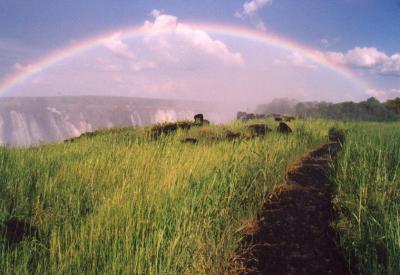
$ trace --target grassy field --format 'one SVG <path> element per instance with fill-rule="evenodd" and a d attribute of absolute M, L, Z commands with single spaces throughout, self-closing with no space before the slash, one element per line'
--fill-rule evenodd
<path fill-rule="evenodd" d="M 347 133 L 344 148 L 335 164 L 332 177 L 336 191 L 334 202 L 339 212 L 339 219 L 334 225 L 340 235 L 340 244 L 357 262 L 358 268 L 365 274 L 398 274 L 400 253 L 400 125 L 392 123 L 337 123 L 319 120 L 300 120 L 290 123 L 295 132 L 290 136 L 271 132 L 264 138 L 247 139 L 230 142 L 225 139 L 226 129 L 243 133 L 248 125 L 238 122 L 225 126 L 209 126 L 183 131 L 155 140 L 150 140 L 145 129 L 117 129 L 102 132 L 93 137 L 86 137 L 70 143 L 48 145 L 25 149 L 0 148 L 0 222 L 15 218 L 29 222 L 38 228 L 38 238 L 25 240 L 16 245 L 8 246 L 4 239 L 0 241 L 0 274 L 109 273 L 162 274 L 206 274 L 223 272 L 228 267 L 244 233 L 254 220 L 266 194 L 272 191 L 275 185 L 283 182 L 286 169 L 296 159 L 305 152 L 327 141 L 328 129 L 334 126 L 344 129 Z M 181 140 L 188 137 L 198 138 L 199 144 L 181 144 Z M 271 128 L 276 126 L 275 122 L 267 121 Z"/>
<path fill-rule="evenodd" d="M 15 217 L 29 222 L 38 228 L 39 235 L 38 239 L 28 239 L 9 248 L 4 240 L 0 248 L 0 274 L 36 273 L 40 274 L 63 273 L 100 273 L 171 274 L 216 273 L 225 269 L 234 255 L 245 229 L 254 219 L 263 202 L 264 195 L 272 190 L 275 185 L 282 182 L 287 167 L 303 153 L 327 141 L 327 131 L 334 123 L 323 121 L 296 121 L 291 124 L 295 132 L 289 136 L 273 132 L 262 138 L 230 142 L 224 139 L 225 128 L 243 132 L 247 125 L 239 122 L 224 126 L 210 126 L 192 129 L 187 132 L 179 130 L 176 135 L 165 136 L 156 141 L 148 139 L 144 129 L 118 129 L 78 140 L 72 143 L 48 145 L 27 149 L 4 148 L 0 150 L 0 222 Z M 180 140 L 186 137 L 195 137 L 199 139 L 198 145 L 182 144 Z M 276 123 L 268 120 L 269 126 L 276 128 Z"/>
<path fill-rule="evenodd" d="M 337 163 L 334 176 L 337 193 L 335 202 L 341 214 L 335 227 L 341 235 L 341 244 L 347 251 L 349 255 L 353 255 L 362 274 L 399 274 L 400 270 L 400 125 L 393 123 L 382 124 L 376 123 L 360 123 L 348 125 L 346 142 L 340 158 Z"/>

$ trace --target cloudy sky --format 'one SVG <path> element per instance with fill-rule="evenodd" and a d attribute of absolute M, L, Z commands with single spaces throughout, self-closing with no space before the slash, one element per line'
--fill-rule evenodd
<path fill-rule="evenodd" d="M 267 101 L 277 97 L 287 97 L 303 100 L 362 100 L 372 95 L 382 99 L 400 96 L 400 1 L 396 0 L 218 0 L 115 0 L 89 0 L 85 1 L 71 0 L 0 0 L 0 96 L 73 95 L 108 95 L 209 100 L 240 102 L 250 105 Z"/>

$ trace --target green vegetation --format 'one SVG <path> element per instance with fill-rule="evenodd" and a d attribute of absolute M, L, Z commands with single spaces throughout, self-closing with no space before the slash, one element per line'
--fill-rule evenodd
<path fill-rule="evenodd" d="M 187 131 L 180 129 L 176 133 L 153 139 L 147 129 L 115 129 L 84 136 L 67 143 L 42 146 L 26 149 L 0 148 L 0 219 L 2 223 L 12 218 L 26 221 L 38 228 L 38 238 L 31 238 L 11 246 L 0 236 L 0 274 L 108 273 L 185 274 L 212 274 L 226 271 L 244 234 L 252 224 L 266 194 L 272 191 L 275 185 L 281 183 L 289 165 L 303 153 L 327 141 L 328 130 L 334 126 L 346 132 L 345 144 L 332 173 L 335 190 L 334 202 L 340 215 L 334 225 L 340 236 L 340 244 L 363 274 L 397 274 L 400 269 L 400 152 L 400 125 L 396 123 L 338 123 L 320 120 L 296 120 L 290 124 L 295 132 L 290 135 L 282 135 L 274 131 L 263 138 L 226 140 L 227 131 L 244 133 L 248 125 L 265 121 L 236 122 L 226 126 L 195 127 Z M 188 137 L 198 139 L 197 145 L 181 143 Z M 276 122 L 268 120 L 270 128 L 276 128 Z"/>
<path fill-rule="evenodd" d="M 309 118 L 318 118 L 338 120 L 349 121 L 394 121 L 399 119 L 400 111 L 400 99 L 390 100 L 383 103 L 372 97 L 364 101 L 358 103 L 352 102 L 333 103 L 327 102 L 298 102 L 287 99 L 274 99 L 271 103 L 258 106 L 257 112 L 265 114 L 276 113 L 301 116 Z"/>
<path fill-rule="evenodd" d="M 335 103 L 337 104 L 323 102 L 319 103 L 300 103 L 296 105 L 296 114 L 308 117 L 353 121 L 395 121 L 398 117 L 391 110 L 387 108 L 375 98 L 372 97 L 364 101 L 357 103 L 351 102 Z"/>
<path fill-rule="evenodd" d="M 273 132 L 262 138 L 226 141 L 224 126 L 209 126 L 197 128 L 152 140 L 144 129 L 120 129 L 98 132 L 93 136 L 86 136 L 68 143 L 42 146 L 26 149 L 0 148 L 0 222 L 6 221 L 14 217 L 28 222 L 38 228 L 38 239 L 27 239 L 15 245 L 8 246 L 4 238 L 0 242 L 0 274 L 18 274 L 31 272 L 36 274 L 71 273 L 86 273 L 171 274 L 216 273 L 224 270 L 235 253 L 246 227 L 255 217 L 262 204 L 264 195 L 272 190 L 275 184 L 281 183 L 288 165 L 305 152 L 327 140 L 327 133 L 333 122 L 300 120 L 290 123 L 295 132 L 289 136 Z M 232 131 L 244 131 L 247 125 L 237 122 L 225 127 Z M 195 145 L 181 143 L 182 138 L 195 137 L 200 141 Z M 271 128 L 277 127 L 275 122 L 267 121 Z"/>
<path fill-rule="evenodd" d="M 345 145 L 337 164 L 335 175 L 335 182 L 337 189 L 335 203 L 340 211 L 340 216 L 336 226 L 341 238 L 341 244 L 347 251 L 350 256 L 355 256 L 359 268 L 362 274 L 399 274 L 400 268 L 400 143 L 400 125 L 393 123 L 380 124 L 376 123 L 351 124 L 348 130 Z"/>
<path fill-rule="evenodd" d="M 400 115 L 400 98 L 397 97 L 397 98 L 390 100 L 388 100 L 384 103 L 385 107 L 392 111 L 394 113 L 398 115 Z"/>

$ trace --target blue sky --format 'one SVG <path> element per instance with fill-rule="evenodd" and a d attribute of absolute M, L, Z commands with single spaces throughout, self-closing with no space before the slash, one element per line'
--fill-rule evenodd
<path fill-rule="evenodd" d="M 151 17 L 150 12 L 155 9 L 178 18 L 180 22 L 193 21 L 222 23 L 228 25 L 238 25 L 280 35 L 327 54 L 334 61 L 353 70 L 370 83 L 374 88 L 371 94 L 381 96 L 393 96 L 400 92 L 400 54 L 400 1 L 396 0 L 273 0 L 177 0 L 173 1 L 157 0 L 88 0 L 84 1 L 72 0 L 42 0 L 38 1 L 26 0 L 0 0 L 0 79 L 13 73 L 17 65 L 25 66 L 54 50 L 64 47 L 74 41 L 131 26 L 140 25 Z"/>
<path fill-rule="evenodd" d="M 20 0 L 1 0 L 0 5 L 0 37 L 12 39 L 43 49 L 60 46 L 72 39 L 78 39 L 98 33 L 123 27 L 142 23 L 152 9 L 158 9 L 177 16 L 182 20 L 219 22 L 237 24 L 246 24 L 250 22 L 241 22 L 232 15 L 242 7 L 244 1 L 238 0 L 203 0 L 147 1 L 119 0 L 115 1 L 103 0 L 80 1 L 74 0 L 42 0 L 38 1 Z M 390 54 L 398 52 L 400 43 L 400 0 L 337 0 L 333 1 L 311 0 L 274 0 L 273 3 L 260 9 L 258 13 L 270 31 L 283 35 L 313 46 L 318 46 L 319 39 L 339 39 L 332 48 L 339 50 L 345 50 L 357 46 L 376 47 Z"/>

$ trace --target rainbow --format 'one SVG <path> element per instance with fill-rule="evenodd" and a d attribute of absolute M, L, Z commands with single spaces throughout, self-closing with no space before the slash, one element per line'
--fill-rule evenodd
<path fill-rule="evenodd" d="M 287 38 L 270 33 L 260 32 L 255 30 L 237 26 L 231 26 L 218 24 L 202 23 L 183 23 L 194 29 L 197 29 L 205 31 L 210 34 L 223 35 L 241 38 L 255 41 L 279 48 L 291 51 L 295 51 L 301 54 L 308 59 L 324 67 L 345 78 L 364 89 L 366 91 L 370 89 L 369 84 L 364 80 L 360 78 L 347 68 L 331 62 L 327 59 L 318 51 L 295 42 Z M 146 34 L 149 30 L 141 26 L 111 32 L 87 39 L 81 41 L 65 48 L 53 52 L 48 55 L 41 58 L 26 68 L 14 74 L 5 77 L 0 83 L 0 94 L 11 90 L 16 86 L 22 83 L 27 79 L 70 57 L 100 46 L 108 39 L 117 33 L 121 39 L 128 39 L 137 37 Z M 165 33 L 171 32 L 170 30 L 166 30 Z"/>

